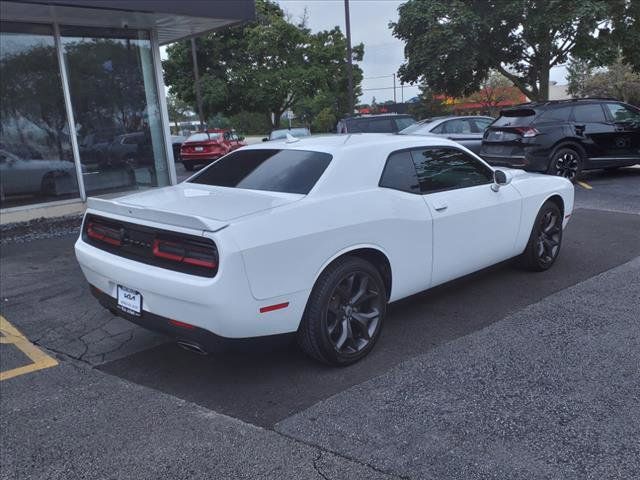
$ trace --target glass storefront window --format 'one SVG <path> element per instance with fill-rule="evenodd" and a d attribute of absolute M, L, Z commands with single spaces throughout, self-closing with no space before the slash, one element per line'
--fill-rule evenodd
<path fill-rule="evenodd" d="M 0 30 L 0 208 L 79 197 L 76 171 L 69 136 L 69 130 L 52 28 L 48 26 L 1 22 Z"/>
<path fill-rule="evenodd" d="M 61 40 L 65 58 L 85 188 L 87 194 L 99 194 L 107 192 L 168 185 L 169 179 L 151 48 L 148 32 L 128 29 L 102 29 L 60 26 Z"/>

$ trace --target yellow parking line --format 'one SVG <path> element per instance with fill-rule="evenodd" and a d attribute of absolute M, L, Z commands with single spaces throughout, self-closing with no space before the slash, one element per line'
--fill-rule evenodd
<path fill-rule="evenodd" d="M 579 181 L 576 183 L 586 189 L 590 190 L 594 188 L 593 187 L 587 183 L 583 181 Z"/>
<path fill-rule="evenodd" d="M 0 332 L 2 335 L 0 338 L 0 344 L 13 344 L 27 356 L 30 358 L 33 363 L 20 367 L 5 371 L 0 372 L 0 381 L 6 380 L 17 376 L 58 365 L 57 361 L 43 352 L 34 345 L 1 315 L 0 316 Z"/>

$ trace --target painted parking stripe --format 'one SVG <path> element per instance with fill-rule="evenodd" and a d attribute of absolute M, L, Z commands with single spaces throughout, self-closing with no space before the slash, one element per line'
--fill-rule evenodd
<path fill-rule="evenodd" d="M 583 181 L 577 181 L 577 184 L 588 190 L 594 189 L 593 188 L 593 187 L 587 183 Z"/>
<path fill-rule="evenodd" d="M 0 381 L 5 380 L 36 371 L 58 365 L 57 361 L 43 352 L 28 341 L 26 337 L 7 321 L 4 317 L 0 315 L 0 344 L 12 344 L 26 355 L 33 362 L 27 365 L 9 370 L 0 372 Z"/>

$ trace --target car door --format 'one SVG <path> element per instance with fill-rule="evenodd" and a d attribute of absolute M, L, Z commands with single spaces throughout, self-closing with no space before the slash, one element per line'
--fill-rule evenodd
<path fill-rule="evenodd" d="M 616 103 L 606 103 L 605 108 L 608 118 L 615 130 L 614 139 L 615 156 L 625 160 L 640 160 L 640 110 L 624 104 Z"/>
<path fill-rule="evenodd" d="M 573 121 L 572 123 L 575 135 L 581 140 L 581 143 L 587 154 L 590 166 L 596 167 L 607 164 L 608 157 L 615 156 L 614 147 L 615 126 L 607 120 L 605 113 L 600 103 L 583 103 L 581 104 L 576 104 L 573 109 Z"/>
<path fill-rule="evenodd" d="M 421 194 L 433 218 L 433 260 L 432 281 L 434 285 L 451 280 L 515 256 L 515 243 L 519 228 L 522 202 L 520 193 L 511 185 L 502 186 L 497 192 L 493 190 L 493 170 L 478 159 L 454 147 L 426 147 L 411 151 L 418 178 Z"/>

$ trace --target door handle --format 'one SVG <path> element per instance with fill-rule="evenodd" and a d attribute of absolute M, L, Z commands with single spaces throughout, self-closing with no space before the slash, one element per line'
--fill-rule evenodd
<path fill-rule="evenodd" d="M 433 205 L 434 209 L 437 211 L 443 211 L 447 209 L 448 207 L 448 206 L 445 202 L 435 201 L 434 200 Z"/>

